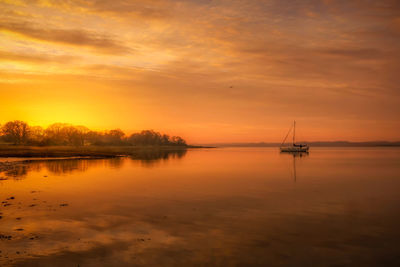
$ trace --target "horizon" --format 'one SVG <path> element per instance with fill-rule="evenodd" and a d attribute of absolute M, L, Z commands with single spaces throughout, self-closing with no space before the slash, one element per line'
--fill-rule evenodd
<path fill-rule="evenodd" d="M 48 127 L 55 124 L 61 124 L 69 126 L 78 127 L 82 126 L 88 129 L 88 130 L 103 133 L 112 130 L 121 130 L 127 137 L 135 133 L 138 133 L 142 131 L 148 130 L 170 135 L 170 133 L 166 132 L 162 132 L 157 129 L 151 129 L 153 128 L 145 129 L 140 129 L 133 131 L 126 131 L 118 127 L 110 129 L 100 129 L 90 128 L 84 125 L 78 124 L 77 125 L 69 123 L 61 122 L 57 122 L 51 123 L 47 125 L 33 125 L 27 122 L 29 126 L 34 127 L 39 126 L 44 130 Z M 262 141 L 251 141 L 247 142 L 239 141 L 233 141 L 225 142 L 227 141 L 204 142 L 195 142 L 193 143 L 189 141 L 189 144 L 198 145 L 229 144 L 280 144 L 282 140 L 280 141 L 266 141 L 260 140 Z M 362 141 L 344 140 L 339 139 L 333 140 L 307 140 L 305 139 L 297 142 L 302 143 L 302 142 L 315 143 L 323 142 L 330 143 L 340 142 L 359 143 L 365 143 L 382 142 L 395 143 L 400 142 L 400 139 L 396 140 L 360 140 Z M 6 123 L 8 122 L 6 121 L 0 123 L 0 127 Z M 20 120 L 11 120 L 14 121 L 22 121 Z"/>
<path fill-rule="evenodd" d="M 343 142 L 348 143 L 399 143 L 400 141 L 396 141 L 378 140 L 356 141 L 346 140 L 334 140 L 330 141 L 326 140 L 320 140 L 314 141 L 302 140 L 297 142 L 302 143 L 302 142 L 311 143 L 339 143 Z M 215 144 L 280 144 L 283 142 L 270 142 L 260 141 L 258 142 L 225 142 L 205 143 L 199 143 L 200 145 Z"/>
<path fill-rule="evenodd" d="M 59 121 L 75 125 L 82 125 L 95 130 L 119 128 L 130 134 L 147 128 L 184 137 L 190 143 L 241 142 L 280 142 L 294 119 L 298 122 L 299 140 L 349 140 L 356 142 L 371 140 L 399 141 L 400 123 L 400 64 L 400 3 L 392 0 L 363 2 L 355 1 L 338 2 L 313 0 L 288 4 L 281 1 L 177 1 L 167 0 L 153 1 L 149 4 L 141 1 L 114 1 L 110 3 L 102 1 L 0 1 L 0 39 L 0 121 L 4 122 L 17 119 L 43 127 Z"/>

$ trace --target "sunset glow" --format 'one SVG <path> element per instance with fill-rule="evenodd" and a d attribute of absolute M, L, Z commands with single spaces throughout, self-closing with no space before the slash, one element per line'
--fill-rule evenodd
<path fill-rule="evenodd" d="M 310 141 L 325 140 L 345 140 L 356 141 L 379 140 L 399 141 L 400 137 L 400 2 L 395 0 L 375 1 L 332 1 L 328 0 L 292 1 L 180 0 L 116 1 L 0 0 L 0 124 L 13 120 L 22 120 L 34 125 L 47 126 L 57 121 L 85 126 L 97 130 L 119 128 L 128 133 L 144 129 L 152 129 L 183 137 L 190 143 L 235 142 L 280 142 L 294 119 L 298 122 L 299 139 Z"/>

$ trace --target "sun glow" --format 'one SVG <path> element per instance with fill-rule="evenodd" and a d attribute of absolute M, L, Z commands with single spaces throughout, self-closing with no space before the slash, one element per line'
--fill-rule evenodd
<path fill-rule="evenodd" d="M 46 125 L 55 122 L 66 122 L 100 129 L 119 128 L 129 131 L 143 129 L 156 129 L 176 133 L 194 142 L 279 141 L 288 126 L 295 118 L 304 130 L 304 137 L 309 140 L 398 140 L 400 125 L 398 78 L 399 47 L 391 44 L 398 36 L 398 19 L 389 5 L 367 7 L 351 2 L 345 7 L 326 0 L 318 10 L 312 5 L 298 3 L 288 8 L 276 0 L 267 4 L 259 2 L 237 3 L 214 2 L 210 3 L 156 1 L 149 5 L 138 2 L 115 1 L 112 5 L 102 1 L 90 3 L 83 1 L 60 2 L 56 1 L 0 1 L 0 80 L 0 123 L 16 119 L 25 120 L 32 124 Z M 292 18 L 283 22 L 282 15 Z"/>

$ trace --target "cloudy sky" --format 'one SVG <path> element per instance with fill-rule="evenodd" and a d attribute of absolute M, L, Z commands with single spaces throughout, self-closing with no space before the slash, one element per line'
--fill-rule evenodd
<path fill-rule="evenodd" d="M 182 136 L 191 143 L 281 141 L 295 118 L 298 123 L 299 137 L 303 140 L 400 140 L 400 0 L 369 1 L 365 0 L 243 0 L 112 0 L 0 0 L 0 123 L 16 119 L 26 120 L 33 125 L 45 126 L 57 121 L 87 126 L 94 129 L 120 128 L 129 133 L 140 129 L 152 129 Z"/>

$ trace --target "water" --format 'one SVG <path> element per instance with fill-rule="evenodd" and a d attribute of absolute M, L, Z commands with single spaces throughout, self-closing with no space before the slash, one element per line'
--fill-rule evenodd
<path fill-rule="evenodd" d="M 309 155 L 297 156 L 281 154 L 274 148 L 225 148 L 190 150 L 186 153 L 149 155 L 144 159 L 64 160 L 32 161 L 0 174 L 0 198 L 2 202 L 0 226 L 0 266 L 129 266 L 136 265 L 167 266 L 400 266 L 400 148 L 313 148 Z"/>

